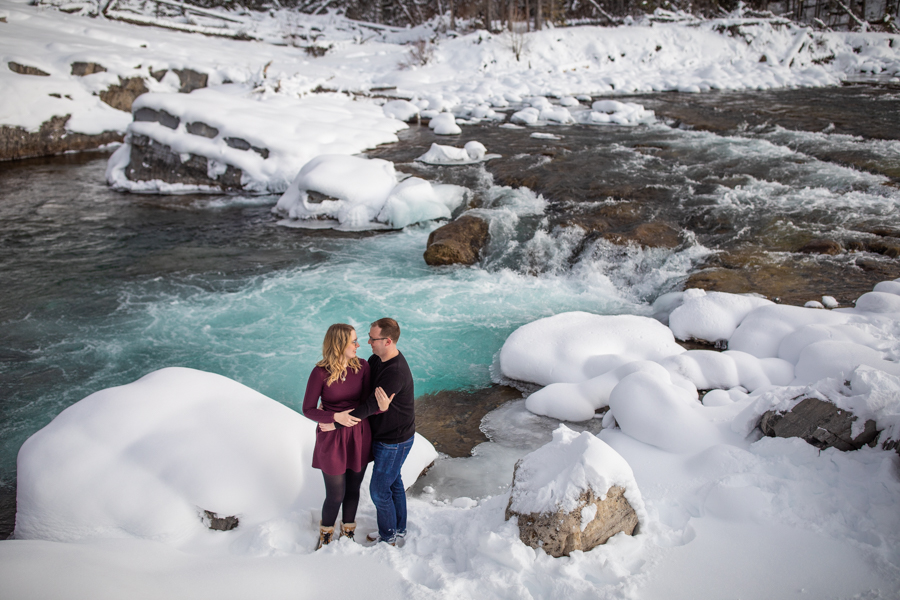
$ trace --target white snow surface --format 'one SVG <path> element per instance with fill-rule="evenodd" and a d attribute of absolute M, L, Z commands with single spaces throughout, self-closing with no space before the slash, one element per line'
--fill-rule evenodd
<path fill-rule="evenodd" d="M 321 507 L 325 489 L 320 472 L 311 466 L 317 424 L 281 404 L 226 377 L 186 368 L 167 368 L 152 373 L 131 384 L 99 391 L 70 406 L 23 444 L 18 457 L 16 539 L 67 541 L 120 538 L 142 539 L 189 549 L 213 542 L 215 534 L 202 523 L 203 510 L 240 519 L 237 537 L 230 544 L 256 546 L 256 551 L 277 549 L 294 535 L 292 521 L 308 521 Z M 430 442 L 418 435 L 402 472 L 407 486 L 438 456 Z"/>

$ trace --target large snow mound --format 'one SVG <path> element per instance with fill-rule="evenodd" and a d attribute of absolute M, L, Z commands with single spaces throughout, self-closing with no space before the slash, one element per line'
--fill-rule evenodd
<path fill-rule="evenodd" d="M 310 161 L 299 173 L 272 211 L 299 225 L 326 226 L 350 230 L 371 229 L 388 227 L 401 228 L 414 223 L 449 217 L 464 198 L 464 188 L 451 185 L 434 185 L 420 178 L 412 177 L 399 181 L 393 163 L 384 160 L 338 155 L 321 155 Z M 309 192 L 316 192 L 328 198 L 314 202 Z"/>
<path fill-rule="evenodd" d="M 209 531 L 202 521 L 204 510 L 241 519 L 237 534 L 258 532 L 292 520 L 312 523 L 307 513 L 319 510 L 325 495 L 321 473 L 311 466 L 316 424 L 276 401 L 223 376 L 185 368 L 167 368 L 149 374 L 131 384 L 99 391 L 69 407 L 24 443 L 18 455 L 16 538 L 67 541 L 101 538 L 141 538 L 175 545 L 200 536 L 223 534 Z M 428 440 L 418 436 L 402 473 L 408 486 L 437 455 Z"/>

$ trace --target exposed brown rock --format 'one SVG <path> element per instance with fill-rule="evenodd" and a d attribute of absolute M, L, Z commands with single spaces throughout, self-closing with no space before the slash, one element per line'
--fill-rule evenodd
<path fill-rule="evenodd" d="M 186 129 L 188 133 L 212 139 L 218 135 L 219 131 L 218 129 L 202 122 L 197 121 L 197 122 L 186 123 Z"/>
<path fill-rule="evenodd" d="M 654 248 L 675 248 L 681 244 L 680 234 L 678 230 L 663 222 L 655 221 L 647 223 L 641 223 L 632 229 L 621 232 L 608 232 L 603 234 L 604 238 L 614 244 L 623 245 L 634 243 L 643 247 Z"/>
<path fill-rule="evenodd" d="M 424 254 L 425 262 L 429 265 L 473 264 L 478 260 L 481 249 L 487 244 L 489 234 L 487 222 L 480 218 L 470 215 L 464 215 L 433 231 L 429 236 Z"/>
<path fill-rule="evenodd" d="M 37 132 L 29 132 L 21 127 L 0 126 L 0 160 L 12 160 L 57 154 L 69 151 L 90 149 L 99 147 L 113 142 L 122 141 L 123 136 L 120 132 L 109 131 L 94 135 L 75 133 L 67 131 L 65 126 L 71 115 L 56 116 L 43 123 Z"/>
<path fill-rule="evenodd" d="M 229 531 L 238 527 L 239 523 L 239 518 L 235 516 L 219 517 L 218 518 L 217 513 L 206 510 L 203 511 L 203 521 L 209 529 L 220 531 Z"/>
<path fill-rule="evenodd" d="M 896 258 L 900 257 L 900 239 L 887 237 L 877 239 L 866 242 L 866 249 L 870 252 L 881 254 L 892 258 Z"/>
<path fill-rule="evenodd" d="M 489 440 L 480 429 L 481 421 L 487 413 L 510 401 L 520 399 L 523 393 L 513 388 L 500 385 L 474 391 L 457 390 L 437 392 L 433 394 L 426 394 L 416 399 L 416 430 L 428 439 L 438 451 L 453 457 L 468 457 L 475 446 Z"/>
<path fill-rule="evenodd" d="M 824 239 L 815 239 L 808 242 L 797 251 L 801 253 L 833 255 L 840 254 L 844 249 L 841 243 L 834 240 Z"/>
<path fill-rule="evenodd" d="M 99 94 L 102 101 L 116 109 L 129 112 L 131 111 L 134 100 L 139 96 L 149 91 L 147 88 L 143 79 L 139 77 L 134 77 L 126 79 L 119 77 L 120 85 L 112 85 L 106 90 Z"/>
<path fill-rule="evenodd" d="M 574 550 L 587 551 L 606 542 L 612 536 L 620 532 L 632 535 L 638 524 L 637 515 L 624 496 L 624 489 L 615 485 L 607 491 L 606 500 L 600 500 L 591 489 L 583 492 L 574 511 L 567 513 L 560 511 L 548 514 L 533 514 L 521 515 L 507 507 L 505 516 L 507 520 L 514 516 L 518 517 L 518 525 L 522 542 L 534 548 L 540 548 L 553 557 L 568 556 Z M 591 504 L 597 507 L 596 517 L 582 530 L 582 509 Z M 515 471 L 512 484 L 515 486 Z"/>
<path fill-rule="evenodd" d="M 207 87 L 208 81 L 208 75 L 204 73 L 200 73 L 191 69 L 174 69 L 173 71 L 178 75 L 181 85 L 179 92 L 182 93 L 189 93 L 194 90 Z"/>
<path fill-rule="evenodd" d="M 840 409 L 832 403 L 813 398 L 805 398 L 785 414 L 769 410 L 761 418 L 760 427 L 764 434 L 771 437 L 800 437 L 812 445 L 822 449 L 833 447 L 843 451 L 856 450 L 867 444 L 873 445 L 879 433 L 873 420 L 866 421 L 863 431 L 854 439 L 851 434 L 851 425 L 858 418 L 851 413 Z"/>
<path fill-rule="evenodd" d="M 96 73 L 107 72 L 107 69 L 98 63 L 90 62 L 82 62 L 78 61 L 71 64 L 71 74 L 77 76 L 84 76 Z"/>
<path fill-rule="evenodd" d="M 208 159 L 202 156 L 190 155 L 189 159 L 183 163 L 180 155 L 167 146 L 145 136 L 133 135 L 131 141 L 130 163 L 126 169 L 126 177 L 133 181 L 161 180 L 170 183 L 179 183 L 217 187 L 227 191 L 241 190 L 241 170 L 229 164 L 223 174 L 214 179 L 209 176 Z"/>
<path fill-rule="evenodd" d="M 21 75 L 44 76 L 49 76 L 49 74 L 35 67 L 24 65 L 12 61 L 8 61 L 8 68 L 12 71 Z"/>

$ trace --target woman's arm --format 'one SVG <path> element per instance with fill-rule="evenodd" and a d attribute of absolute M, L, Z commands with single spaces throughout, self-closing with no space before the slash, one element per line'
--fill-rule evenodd
<path fill-rule="evenodd" d="M 322 423 L 334 423 L 334 412 L 323 410 L 318 408 L 318 402 L 324 388 L 326 371 L 318 367 L 315 367 L 309 377 L 302 407 L 303 415 L 312 420 Z"/>

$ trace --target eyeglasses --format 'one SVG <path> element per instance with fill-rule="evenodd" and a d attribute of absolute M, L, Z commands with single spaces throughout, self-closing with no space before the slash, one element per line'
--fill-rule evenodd
<path fill-rule="evenodd" d="M 375 338 L 369 337 L 369 342 L 378 341 L 383 340 L 390 339 L 389 337 Z"/>
<path fill-rule="evenodd" d="M 350 341 L 350 344 L 357 346 L 360 346 L 360 344 L 357 339 Z"/>

